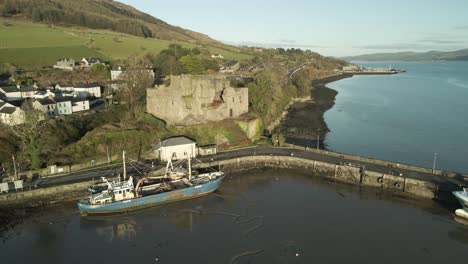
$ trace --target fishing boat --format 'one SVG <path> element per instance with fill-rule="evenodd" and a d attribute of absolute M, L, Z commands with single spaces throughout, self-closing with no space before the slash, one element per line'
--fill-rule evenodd
<path fill-rule="evenodd" d="M 82 199 L 78 203 L 78 207 L 82 215 L 98 215 L 120 213 L 132 211 L 144 208 L 173 202 L 195 198 L 211 193 L 219 187 L 225 176 L 223 172 L 217 171 L 192 175 L 191 158 L 187 158 L 188 164 L 188 170 L 184 172 L 180 170 L 175 169 L 171 160 L 167 163 L 165 176 L 155 177 L 146 177 L 135 180 L 131 175 L 127 180 L 125 158 L 125 152 L 123 152 L 123 181 L 117 181 L 109 182 L 104 176 L 100 180 L 108 187 L 104 190 L 100 190 L 92 189 L 90 195 Z"/>
<path fill-rule="evenodd" d="M 459 201 L 463 208 L 461 209 L 456 210 L 455 213 L 457 216 L 468 219 L 468 188 L 463 188 L 463 191 L 454 191 L 453 194 L 457 199 Z"/>

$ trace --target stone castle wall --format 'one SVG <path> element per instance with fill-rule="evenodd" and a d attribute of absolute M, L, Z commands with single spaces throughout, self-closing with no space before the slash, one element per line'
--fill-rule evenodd
<path fill-rule="evenodd" d="M 161 85 L 159 87 L 147 89 L 147 112 L 163 120 L 170 125 L 193 125 L 219 121 L 231 118 L 236 118 L 248 112 L 248 88 L 231 88 L 230 81 L 221 76 L 199 76 L 183 75 L 181 76 L 170 76 L 170 86 Z"/>

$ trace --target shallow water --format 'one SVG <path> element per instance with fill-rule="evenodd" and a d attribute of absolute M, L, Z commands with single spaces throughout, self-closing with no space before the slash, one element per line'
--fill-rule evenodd
<path fill-rule="evenodd" d="M 335 106 L 325 113 L 325 120 L 331 132 L 327 134 L 326 143 L 329 149 L 340 152 L 412 164 L 432 168 L 435 153 L 437 153 L 436 168 L 464 173 L 468 173 L 468 66 L 468 62 L 393 62 L 391 67 L 405 69 L 407 73 L 395 75 L 358 76 L 329 84 L 328 87 L 338 91 Z M 386 62 L 356 63 L 372 67 L 388 67 L 390 63 Z"/>
<path fill-rule="evenodd" d="M 61 205 L 46 210 L 41 214 L 28 220 L 3 236 L 4 241 L 0 248 L 1 263 L 231 263 L 342 263 L 442 263 L 448 260 L 464 264 L 468 256 L 468 227 L 455 221 L 450 211 L 434 202 L 425 200 L 413 200 L 381 193 L 379 189 L 366 189 L 324 181 L 299 172 L 266 170 L 228 177 L 216 193 L 202 198 L 152 208 L 126 215 L 96 218 L 80 218 L 74 204 Z M 247 252 L 253 255 L 240 256 Z"/>

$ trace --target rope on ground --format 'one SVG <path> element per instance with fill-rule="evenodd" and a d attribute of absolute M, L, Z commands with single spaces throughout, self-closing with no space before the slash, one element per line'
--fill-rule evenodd
<path fill-rule="evenodd" d="M 265 250 L 261 249 L 260 250 L 246 251 L 232 257 L 230 261 L 231 264 L 235 263 L 237 260 L 243 257 L 250 256 L 254 256 L 259 254 L 263 252 Z"/>

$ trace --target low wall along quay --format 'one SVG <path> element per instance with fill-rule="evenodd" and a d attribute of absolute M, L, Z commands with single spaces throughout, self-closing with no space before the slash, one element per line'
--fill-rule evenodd
<path fill-rule="evenodd" d="M 425 180 L 408 178 L 409 177 L 390 175 L 364 170 L 360 168 L 352 166 L 333 164 L 290 156 L 253 156 L 206 163 L 195 166 L 201 168 L 220 166 L 222 171 L 227 172 L 242 172 L 261 168 L 284 169 L 299 169 L 310 172 L 311 176 L 322 177 L 326 179 L 352 184 L 373 187 L 378 187 L 386 190 L 395 191 L 422 198 L 433 199 L 437 197 L 438 189 L 437 184 Z"/>
<path fill-rule="evenodd" d="M 453 184 L 447 189 L 448 180 L 440 180 L 441 175 L 425 175 L 422 177 L 423 172 L 419 171 L 420 175 L 407 176 L 402 174 L 398 175 L 392 175 L 376 172 L 352 165 L 348 163 L 340 164 L 334 164 L 301 157 L 291 156 L 271 155 L 254 155 L 215 161 L 210 161 L 194 165 L 194 168 L 220 167 L 222 171 L 229 173 L 238 173 L 252 170 L 265 168 L 276 169 L 298 169 L 306 172 L 315 177 L 321 177 L 325 179 L 356 185 L 374 187 L 407 195 L 430 199 L 439 199 L 444 200 L 452 198 L 450 192 L 454 190 Z M 87 188 L 94 182 L 89 181 L 85 182 L 56 186 L 48 188 L 34 189 L 29 191 L 9 193 L 4 195 L 0 195 L 0 204 L 20 205 L 23 204 L 42 204 L 53 203 L 64 200 L 76 200 L 86 194 Z M 435 177 L 440 177 L 436 181 Z M 416 171 L 424 169 L 420 168 Z"/>

